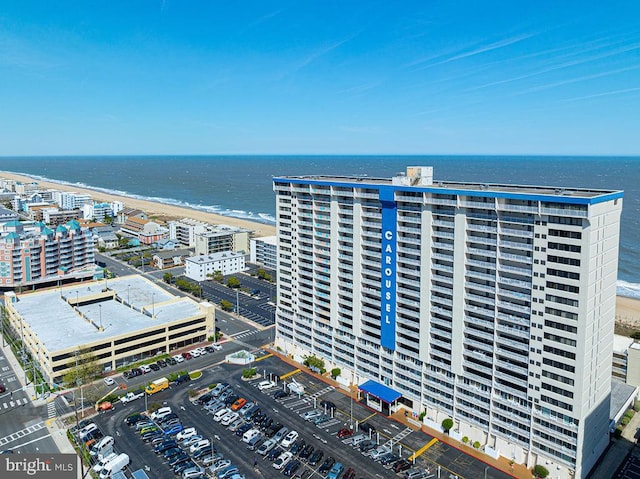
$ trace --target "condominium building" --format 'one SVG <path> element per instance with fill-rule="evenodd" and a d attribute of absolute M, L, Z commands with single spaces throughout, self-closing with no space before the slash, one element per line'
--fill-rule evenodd
<path fill-rule="evenodd" d="M 169 234 L 169 238 L 178 242 L 183 245 L 190 247 L 194 247 L 196 234 L 204 233 L 211 227 L 208 223 L 189 218 L 185 218 L 181 220 L 173 221 L 168 222 Z"/>
<path fill-rule="evenodd" d="M 250 246 L 249 241 L 251 231 L 245 229 L 224 225 L 217 225 L 209 227 L 205 232 L 195 234 L 195 255 L 207 255 L 220 252 L 230 251 L 248 254 Z"/>
<path fill-rule="evenodd" d="M 62 282 L 69 280 L 92 279 L 98 274 L 94 262 L 93 241 L 92 236 L 88 231 L 81 228 L 77 221 L 71 221 L 52 230 L 42 223 L 23 223 L 16 220 L 0 225 L 0 288 L 12 288 L 20 286 L 35 286 L 39 284 Z"/>
<path fill-rule="evenodd" d="M 406 174 L 391 178 L 311 176 L 274 178 L 278 237 L 278 299 L 276 345 L 298 360 L 309 354 L 324 359 L 326 370 L 339 366 L 344 384 L 358 385 L 370 406 L 388 413 L 402 407 L 421 415 L 430 427 L 439 427 L 445 417 L 455 420 L 451 436 L 481 442 L 485 454 L 504 456 L 528 466 L 546 463 L 556 477 L 584 478 L 608 444 L 613 341 L 620 213 L 623 195 L 621 191 L 436 181 L 431 167 L 409 167 Z"/>
<path fill-rule="evenodd" d="M 259 264 L 267 268 L 274 270 L 277 268 L 277 236 L 266 236 L 268 237 L 252 238 L 250 241 L 250 262 L 252 263 Z"/>

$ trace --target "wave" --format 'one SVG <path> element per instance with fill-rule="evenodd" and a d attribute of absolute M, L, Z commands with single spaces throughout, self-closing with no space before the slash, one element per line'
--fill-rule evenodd
<path fill-rule="evenodd" d="M 622 296 L 633 298 L 640 299 L 640 283 L 632 283 L 618 279 L 617 284 L 617 295 Z"/>
<path fill-rule="evenodd" d="M 19 172 L 7 172 L 43 181 L 73 187 L 81 188 L 95 191 L 110 195 L 114 195 L 133 198 L 138 200 L 147 201 L 196 210 L 240 219 L 244 219 L 265 224 L 275 225 L 276 222 L 274 217 L 267 213 L 256 213 L 249 211 L 228 209 L 218 205 L 210 205 L 194 204 L 173 198 L 167 197 L 146 196 L 133 193 L 124 190 L 110 189 L 91 185 L 81 182 L 70 182 L 62 180 L 53 179 L 39 175 L 27 174 Z"/>

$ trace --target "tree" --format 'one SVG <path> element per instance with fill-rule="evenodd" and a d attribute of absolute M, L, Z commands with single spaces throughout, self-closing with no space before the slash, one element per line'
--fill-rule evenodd
<path fill-rule="evenodd" d="M 322 374 L 326 371 L 325 366 L 324 360 L 320 359 L 315 356 L 306 356 L 304 359 L 303 364 L 313 371 Z"/>
<path fill-rule="evenodd" d="M 336 367 L 331 370 L 331 377 L 335 380 L 341 373 L 341 369 Z"/>
<path fill-rule="evenodd" d="M 450 430 L 451 430 L 454 424 L 453 420 L 451 418 L 447 418 L 443 420 L 441 425 L 443 430 L 446 434 L 448 434 Z"/>
<path fill-rule="evenodd" d="M 220 307 L 225 311 L 231 311 L 233 308 L 233 304 L 227 300 L 221 300 L 220 303 Z"/>
<path fill-rule="evenodd" d="M 86 351 L 77 355 L 77 362 L 75 358 L 67 364 L 69 371 L 64 375 L 63 380 L 68 387 L 73 387 L 77 385 L 87 384 L 100 375 L 102 368 L 98 361 L 97 356 L 91 351 Z"/>
<path fill-rule="evenodd" d="M 549 472 L 544 466 L 540 465 L 536 465 L 533 469 L 533 472 L 536 478 L 544 479 L 548 476 Z"/>
<path fill-rule="evenodd" d="M 218 270 L 213 273 L 212 278 L 213 280 L 219 282 L 217 283 L 222 283 L 224 279 L 224 277 L 221 271 Z"/>
<path fill-rule="evenodd" d="M 232 276 L 227 279 L 227 287 L 232 288 L 239 288 L 241 284 L 239 279 L 237 277 L 233 276 Z"/>
<path fill-rule="evenodd" d="M 163 281 L 166 283 L 172 283 L 174 279 L 174 275 L 168 272 L 167 272 L 163 274 Z"/>

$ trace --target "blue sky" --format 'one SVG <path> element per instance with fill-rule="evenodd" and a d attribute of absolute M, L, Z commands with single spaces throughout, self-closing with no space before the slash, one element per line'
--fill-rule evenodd
<path fill-rule="evenodd" d="M 464 154 L 640 155 L 640 2 L 634 1 L 403 1 L 259 1 L 251 2 L 207 1 L 1 1 L 0 5 L 0 155 L 160 154 Z"/>

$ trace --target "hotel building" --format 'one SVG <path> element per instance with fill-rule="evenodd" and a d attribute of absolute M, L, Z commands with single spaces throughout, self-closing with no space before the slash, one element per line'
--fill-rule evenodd
<path fill-rule="evenodd" d="M 299 361 L 309 354 L 324 359 L 326 370 L 339 366 L 344 385 L 358 385 L 369 405 L 389 413 L 403 406 L 416 415 L 423 414 L 425 424 L 438 428 L 445 417 L 455 420 L 451 436 L 481 442 L 484 452 L 495 457 L 501 455 L 527 465 L 545 464 L 554 477 L 584 478 L 608 445 L 619 226 L 623 192 L 584 189 L 434 181 L 431 167 L 409 167 L 406 174 L 387 179 L 312 176 L 275 178 L 278 242 L 278 298 L 276 344 Z"/>

